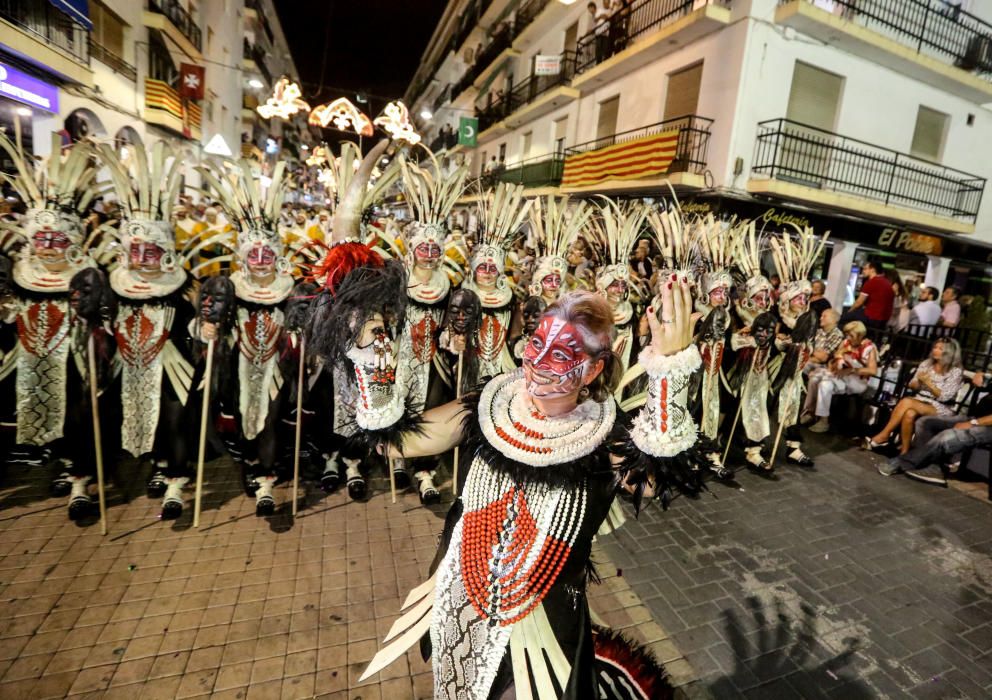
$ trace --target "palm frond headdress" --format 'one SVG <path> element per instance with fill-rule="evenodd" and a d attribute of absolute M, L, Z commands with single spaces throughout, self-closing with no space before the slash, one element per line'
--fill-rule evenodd
<path fill-rule="evenodd" d="M 568 263 L 565 257 L 571 243 L 588 224 L 593 211 L 586 202 L 579 202 L 570 207 L 569 197 L 549 196 L 535 199 L 530 210 L 530 224 L 537 251 L 537 258 L 531 285 L 531 295 L 541 295 L 541 282 L 546 276 L 557 274 L 564 282 L 568 269 Z"/>
<path fill-rule="evenodd" d="M 599 207 L 596 215 L 591 219 L 589 229 L 605 255 L 606 263 L 599 269 L 596 279 L 597 290 L 603 292 L 618 280 L 629 284 L 630 274 L 629 259 L 635 245 L 640 236 L 650 210 L 642 204 L 629 202 L 621 205 L 612 200 L 604 198 L 604 204 Z"/>
<path fill-rule="evenodd" d="M 478 242 L 473 251 L 470 265 L 473 279 L 476 268 L 483 264 L 495 264 L 499 275 L 499 283 L 506 285 L 504 272 L 507 251 L 526 220 L 532 203 L 524 198 L 524 186 L 507 183 L 499 183 L 496 187 L 483 193 L 479 200 L 481 230 L 478 235 Z"/>

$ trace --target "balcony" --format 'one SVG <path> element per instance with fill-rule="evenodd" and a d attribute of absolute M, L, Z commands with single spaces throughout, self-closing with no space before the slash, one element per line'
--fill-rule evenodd
<path fill-rule="evenodd" d="M 574 54 L 567 52 L 562 55 L 561 71 L 555 75 L 531 75 L 512 87 L 510 91 L 485 108 L 478 111 L 479 125 L 479 143 L 483 142 L 494 136 L 498 136 L 516 127 L 550 112 L 578 98 L 580 93 L 569 85 L 574 73 Z"/>
<path fill-rule="evenodd" d="M 759 123 L 754 164 L 747 188 L 750 192 L 806 201 L 908 224 L 957 233 L 972 233 L 986 183 L 985 179 L 934 163 L 785 119 L 777 119 Z"/>
<path fill-rule="evenodd" d="M 488 45 L 476 56 L 475 60 L 462 77 L 451 86 L 450 97 L 452 101 L 456 100 L 471 87 L 480 88 L 485 82 L 507 59 L 518 56 L 520 53 L 511 48 L 511 31 L 508 25 L 504 25 L 504 29 L 492 37 Z"/>
<path fill-rule="evenodd" d="M 143 24 L 147 27 L 161 31 L 187 55 L 197 61 L 202 60 L 202 35 L 201 30 L 187 10 L 176 0 L 148 0 L 148 9 L 143 14 Z"/>
<path fill-rule="evenodd" d="M 927 0 L 815 0 L 781 0 L 775 14 L 775 21 L 873 62 L 910 76 L 978 104 L 992 102 L 992 26 L 963 10 L 937 6 Z"/>
<path fill-rule="evenodd" d="M 259 46 L 255 44 L 251 44 L 247 39 L 243 39 L 243 54 L 242 65 L 247 71 L 260 73 L 265 79 L 267 85 L 271 86 L 274 82 L 266 61 L 266 52 Z"/>
<path fill-rule="evenodd" d="M 486 174 L 480 179 L 485 186 L 492 186 L 499 182 L 504 182 L 523 185 L 527 188 L 555 188 L 561 183 L 564 164 L 564 156 L 560 153 L 547 156 L 525 159 L 507 167 L 503 167 L 494 172 Z"/>
<path fill-rule="evenodd" d="M 163 127 L 192 140 L 201 140 L 201 108 L 191 101 L 181 100 L 176 90 L 166 82 L 152 78 L 145 78 L 145 111 L 144 118 L 146 122 Z"/>
<path fill-rule="evenodd" d="M 555 10 L 564 6 L 557 0 L 528 0 L 522 4 L 516 12 L 515 18 L 512 29 L 512 39 L 514 48 L 522 50 L 530 46 L 534 39 L 544 36 L 551 28 L 558 14 Z"/>
<path fill-rule="evenodd" d="M 701 6 L 698 0 L 641 0 L 625 7 L 606 23 L 580 39 L 576 48 L 576 76 L 572 85 L 586 94 L 604 84 L 669 54 L 679 51 L 685 46 L 729 24 L 731 15 L 725 1 L 711 1 Z"/>
<path fill-rule="evenodd" d="M 90 70 L 88 32 L 85 28 L 54 8 L 48 0 L 0 0 L 0 27 L 5 45 L 14 52 L 70 81 L 92 86 L 93 78 Z"/>
<path fill-rule="evenodd" d="M 701 188 L 705 186 L 703 174 L 706 168 L 708 148 L 713 120 L 695 115 L 687 115 L 643 127 L 614 134 L 566 149 L 561 192 L 566 193 L 603 192 L 633 192 L 660 188 L 666 182 L 676 187 Z"/>
<path fill-rule="evenodd" d="M 136 68 L 131 64 L 105 47 L 95 42 L 90 37 L 89 44 L 90 55 L 97 60 L 132 82 L 136 82 L 137 78 Z"/>

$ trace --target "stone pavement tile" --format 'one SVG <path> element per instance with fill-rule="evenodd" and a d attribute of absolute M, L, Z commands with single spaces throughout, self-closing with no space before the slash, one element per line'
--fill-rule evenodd
<path fill-rule="evenodd" d="M 143 684 L 139 700 L 171 700 L 175 698 L 179 687 L 183 679 L 181 675 L 171 676 L 171 677 L 151 679 Z"/>
<path fill-rule="evenodd" d="M 111 664 L 100 666 L 85 669 L 79 672 L 68 692 L 69 695 L 73 695 L 104 690 L 109 686 L 116 670 L 116 666 Z"/>
<path fill-rule="evenodd" d="M 285 677 L 282 682 L 280 696 L 281 700 L 302 700 L 305 698 L 311 698 L 314 696 L 315 680 L 315 675 L 312 671 L 298 675 Z"/>
<path fill-rule="evenodd" d="M 112 686 L 128 685 L 134 683 L 143 682 L 147 679 L 156 659 L 152 657 L 146 657 L 144 658 L 121 662 L 116 668 L 110 684 Z"/>

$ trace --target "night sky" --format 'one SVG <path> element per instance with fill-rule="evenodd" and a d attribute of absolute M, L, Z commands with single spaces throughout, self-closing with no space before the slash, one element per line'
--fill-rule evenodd
<path fill-rule="evenodd" d="M 385 100 L 402 98 L 446 4 L 446 0 L 333 0 L 322 2 L 291 0 L 275 0 L 280 19 L 303 84 L 304 97 L 312 106 L 345 95 L 354 101 L 356 91 L 373 96 L 372 106 L 359 105 L 373 116 L 384 106 Z"/>

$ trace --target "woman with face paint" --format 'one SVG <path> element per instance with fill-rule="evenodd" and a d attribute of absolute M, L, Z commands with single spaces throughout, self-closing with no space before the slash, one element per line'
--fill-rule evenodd
<path fill-rule="evenodd" d="M 618 679 L 597 662 L 585 592 L 591 541 L 607 517 L 618 491 L 632 491 L 636 497 L 669 496 L 670 487 L 694 489 L 699 457 L 690 451 L 698 435 L 686 405 L 689 376 L 701 363 L 691 339 L 694 320 L 688 280 L 674 277 L 663 287 L 658 308 L 649 309 L 652 341 L 639 358 L 649 378 L 649 400 L 632 422 L 620 414 L 612 393 L 619 379 L 619 362 L 612 351 L 613 313 L 605 298 L 590 292 L 571 292 L 545 311 L 525 350 L 522 368 L 491 380 L 479 395 L 426 412 L 418 432 L 404 435 L 401 452 L 390 447 L 390 454 L 418 455 L 439 454 L 460 443 L 465 457 L 465 482 L 450 511 L 429 582 L 418 587 L 409 599 L 418 609 L 399 623 L 403 634 L 378 654 L 362 678 L 370 676 L 428 632 L 433 662 L 435 699 L 508 697 L 537 679 L 554 678 L 562 698 L 611 697 L 610 687 Z M 358 373 L 380 403 L 377 412 L 366 414 L 359 405 L 357 420 L 362 427 L 382 428 L 383 396 L 400 399 L 377 363 L 380 355 L 358 349 L 371 346 L 376 325 L 371 321 L 351 353 Z M 647 673 L 644 667 L 625 677 L 626 685 L 640 689 Z"/>

